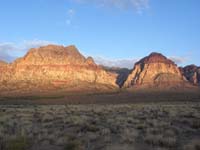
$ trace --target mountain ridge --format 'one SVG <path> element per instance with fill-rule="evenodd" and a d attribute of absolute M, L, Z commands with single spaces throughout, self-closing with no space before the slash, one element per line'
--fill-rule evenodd
<path fill-rule="evenodd" d="M 97 65 L 92 57 L 84 57 L 74 45 L 66 46 L 68 47 L 53 45 L 49 45 L 36 48 L 32 48 L 27 52 L 25 56 L 17 59 L 13 62 L 9 64 L 0 60 L 0 94 L 17 93 L 28 93 L 57 90 L 68 91 L 77 91 L 81 92 L 86 91 L 91 91 L 95 92 L 102 91 L 115 91 L 121 88 L 125 89 L 143 87 L 149 88 L 154 87 L 159 89 L 172 88 L 178 88 L 191 87 L 193 82 L 187 77 L 185 69 L 181 69 L 171 60 L 160 53 L 154 52 L 135 63 L 135 67 L 131 70 L 120 68 L 111 68 L 104 66 Z M 196 77 L 199 79 L 199 75 L 197 71 Z M 198 71 L 198 67 L 196 67 Z"/>
<path fill-rule="evenodd" d="M 12 63 L 8 65 L 1 68 L 2 72 L 0 76 L 0 83 L 5 83 L 0 85 L 0 92 L 6 94 L 10 92 L 17 93 L 31 93 L 34 91 L 48 91 L 54 90 L 77 91 L 86 91 L 88 90 L 95 91 L 95 89 L 99 89 L 100 91 L 113 90 L 118 87 L 115 81 L 117 75 L 113 73 L 107 72 L 97 65 L 91 57 L 85 58 L 78 50 L 75 46 L 69 46 L 65 47 L 63 46 L 49 45 L 38 48 L 33 48 L 29 50 L 25 56 L 20 58 L 16 60 Z"/>
<path fill-rule="evenodd" d="M 141 87 L 148 88 L 154 87 L 159 88 L 164 88 L 162 89 L 169 88 L 182 88 L 189 85 L 185 78 L 181 73 L 179 69 L 175 63 L 174 62 L 163 55 L 159 53 L 154 52 L 136 62 L 134 67 L 129 75 L 127 79 L 124 83 L 123 88 Z"/>

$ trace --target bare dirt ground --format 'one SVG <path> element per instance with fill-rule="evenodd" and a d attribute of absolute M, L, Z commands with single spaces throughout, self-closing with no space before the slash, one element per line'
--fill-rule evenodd
<path fill-rule="evenodd" d="M 196 90 L 178 91 L 179 90 L 161 91 L 155 90 L 151 89 L 153 90 L 142 90 L 126 91 L 128 90 L 111 92 L 105 93 L 99 92 L 93 93 L 95 92 L 88 93 L 90 92 L 68 92 L 58 91 L 47 93 L 39 93 L 20 96 L 14 95 L 0 96 L 0 104 L 57 104 L 64 104 L 62 105 L 69 104 L 123 104 L 138 103 L 165 102 L 199 102 L 200 100 L 200 89 Z"/>

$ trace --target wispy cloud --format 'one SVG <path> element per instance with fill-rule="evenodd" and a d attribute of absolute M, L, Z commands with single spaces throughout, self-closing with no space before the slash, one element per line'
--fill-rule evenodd
<path fill-rule="evenodd" d="M 50 44 L 54 44 L 54 42 L 47 41 L 43 40 L 39 40 L 35 39 L 36 40 L 26 40 L 18 44 L 9 42 L 1 43 L 0 44 L 0 60 L 4 60 L 5 61 L 10 62 L 17 58 L 18 57 L 20 57 L 26 53 L 30 48 L 34 48 Z"/>
<path fill-rule="evenodd" d="M 68 9 L 67 14 L 69 17 L 73 17 L 75 14 L 76 13 L 74 9 L 70 8 L 72 9 Z"/>
<path fill-rule="evenodd" d="M 23 56 L 30 48 L 34 48 L 47 45 L 50 44 L 57 44 L 54 42 L 52 42 L 44 40 L 40 40 L 34 39 L 36 40 L 26 40 L 18 44 L 9 42 L 0 43 L 0 60 L 4 60 L 5 61 L 10 62 L 19 57 Z M 98 64 L 110 67 L 116 67 L 127 68 L 132 69 L 134 65 L 139 59 L 140 58 L 126 59 L 110 59 L 102 57 L 94 57 L 95 62 Z M 180 65 L 185 64 L 188 62 L 189 58 L 188 57 L 172 56 L 167 57 L 172 60 L 177 64 Z"/>
<path fill-rule="evenodd" d="M 67 14 L 67 18 L 65 22 L 68 26 L 72 24 L 72 21 L 76 13 L 77 12 L 73 9 L 68 9 Z"/>
<path fill-rule="evenodd" d="M 97 64 L 106 66 L 110 67 L 114 67 L 127 68 L 132 69 L 136 61 L 137 63 L 138 59 L 108 59 L 101 57 L 94 57 L 94 60 Z"/>
<path fill-rule="evenodd" d="M 9 62 L 13 60 L 14 58 L 14 56 L 12 54 L 13 50 L 17 48 L 15 47 L 14 43 L 7 42 L 5 43 L 0 43 L 0 60 L 8 61 Z"/>
<path fill-rule="evenodd" d="M 78 3 L 88 3 L 95 4 L 99 6 L 106 7 L 112 7 L 122 9 L 131 9 L 135 11 L 140 13 L 141 12 L 145 9 L 147 9 L 149 6 L 149 1 L 151 0 L 71 0 Z"/>
<path fill-rule="evenodd" d="M 97 64 L 106 66 L 111 67 L 115 67 L 126 68 L 133 69 L 135 63 L 141 59 L 141 58 L 125 59 L 109 59 L 102 57 L 94 57 L 94 59 Z M 171 57 L 167 57 L 170 59 L 176 63 L 176 64 L 180 65 L 185 64 L 188 60 L 189 59 L 185 57 L 175 56 L 169 56 Z"/>
<path fill-rule="evenodd" d="M 44 46 L 50 44 L 57 44 L 54 42 L 52 42 L 44 40 L 40 40 L 34 39 L 36 40 L 26 40 L 24 41 L 20 44 L 22 48 L 27 49 L 33 48 L 36 47 Z"/>
<path fill-rule="evenodd" d="M 182 64 L 186 63 L 188 60 L 188 58 L 184 57 L 174 56 L 170 56 L 169 59 L 170 59 L 175 62 L 175 63 L 179 65 Z"/>

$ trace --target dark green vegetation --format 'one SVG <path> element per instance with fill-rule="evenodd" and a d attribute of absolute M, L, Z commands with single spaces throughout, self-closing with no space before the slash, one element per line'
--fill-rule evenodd
<path fill-rule="evenodd" d="M 105 105 L 94 104 L 88 105 L 0 105 L 0 149 L 3 150 L 148 150 L 199 150 L 200 146 L 200 102 L 188 102 L 181 102 L 137 103 L 133 104 Z"/>

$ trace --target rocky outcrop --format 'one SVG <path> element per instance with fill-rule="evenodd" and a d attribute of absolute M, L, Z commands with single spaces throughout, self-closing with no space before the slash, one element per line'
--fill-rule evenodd
<path fill-rule="evenodd" d="M 1 72 L 0 78 L 0 82 L 5 84 L 0 84 L 0 92 L 18 91 L 22 92 L 45 91 L 61 89 L 62 90 L 76 91 L 78 90 L 82 91 L 87 90 L 111 90 L 117 88 L 116 81 L 116 74 L 107 72 L 97 65 L 96 65 L 91 57 L 86 58 L 81 54 L 79 52 L 75 46 L 68 46 L 68 47 L 52 45 L 48 45 L 43 47 L 30 49 L 28 53 L 23 57 L 18 59 L 11 64 L 5 66 Z"/>
<path fill-rule="evenodd" d="M 85 58 L 73 45 L 68 47 L 52 45 L 42 46 L 44 47 L 30 49 L 25 56 L 16 60 L 10 64 L 0 61 L 0 95 L 14 95 L 18 94 L 21 95 L 25 93 L 31 94 L 47 92 L 51 93 L 59 91 L 66 93 L 67 92 L 77 91 L 81 92 L 88 91 L 94 92 L 116 90 L 120 87 L 127 88 L 135 87 L 148 88 L 154 87 L 163 88 L 174 88 L 187 87 L 191 86 L 186 78 L 195 85 L 199 84 L 200 70 L 197 66 L 189 66 L 179 69 L 175 63 L 161 54 L 157 53 L 153 53 L 137 62 L 132 70 L 120 68 L 111 68 L 96 65 L 92 57 Z"/>
<path fill-rule="evenodd" d="M 161 54 L 159 53 L 151 53 L 150 55 L 142 59 L 135 64 L 134 68 L 129 75 L 123 86 L 124 88 L 137 87 L 151 87 L 168 88 L 181 87 L 188 84 L 186 80 L 184 78 L 176 64 L 172 61 Z"/>
<path fill-rule="evenodd" d="M 188 81 L 195 85 L 200 85 L 200 67 L 198 67 L 194 65 L 189 65 L 183 68 L 180 68 L 180 69 L 182 73 L 186 78 Z"/>
<path fill-rule="evenodd" d="M 131 70 L 130 70 L 126 68 L 112 67 L 105 66 L 101 65 L 101 67 L 105 70 L 109 72 L 116 73 L 118 75 L 117 78 L 116 82 L 120 88 L 122 87 L 129 74 Z"/>

